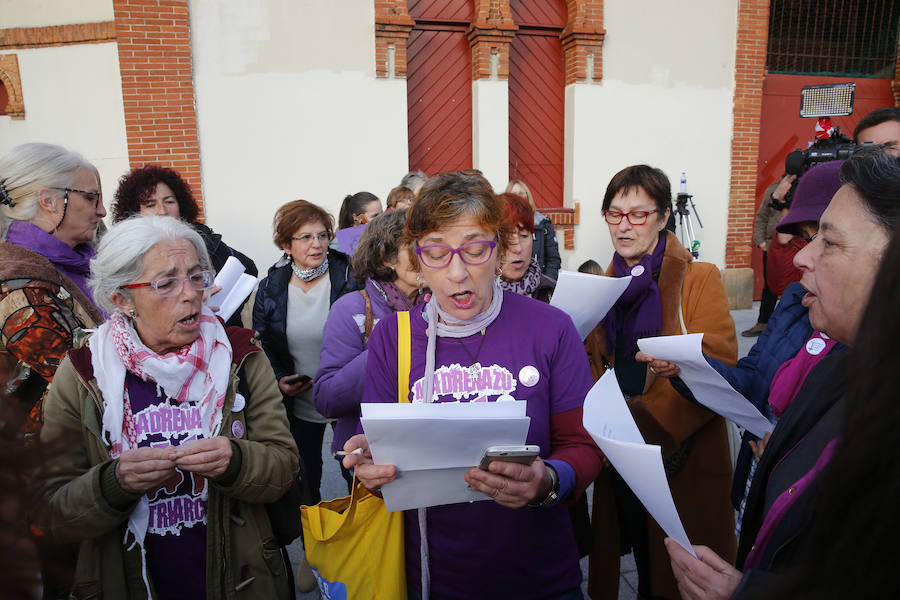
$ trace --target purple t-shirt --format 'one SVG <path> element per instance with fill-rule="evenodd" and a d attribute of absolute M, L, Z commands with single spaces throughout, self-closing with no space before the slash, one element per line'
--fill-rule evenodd
<path fill-rule="evenodd" d="M 150 506 L 148 530 L 145 540 L 146 560 L 148 574 L 160 598 L 192 600 L 205 597 L 207 503 L 200 496 L 207 481 L 203 477 L 176 469 L 176 475 L 159 487 L 147 492 Z M 203 436 L 198 403 L 188 401 L 181 404 L 158 395 L 156 382 L 146 382 L 129 372 L 126 376 L 126 386 L 131 405 L 139 447 L 161 447 L 176 446 Z"/>
<path fill-rule="evenodd" d="M 581 407 L 593 381 L 584 347 L 570 318 L 560 310 L 527 297 L 505 292 L 501 313 L 486 330 L 483 341 L 480 333 L 463 339 L 437 338 L 434 389 L 437 402 L 496 401 L 503 396 L 527 401 L 526 413 L 531 419 L 526 443 L 539 445 L 543 459 L 553 453 L 550 416 Z M 515 598 L 520 599 L 543 598 L 579 587 L 582 578 L 569 514 L 564 507 L 508 509 L 490 501 L 430 507 L 427 511 L 432 596 L 436 599 Z M 383 318 L 370 336 L 364 402 L 395 402 L 397 397 L 397 335 L 396 315 Z M 422 305 L 411 311 L 411 350 L 410 393 L 412 401 L 421 401 L 427 339 Z M 416 511 L 406 511 L 405 520 L 407 581 L 414 591 L 420 588 L 419 532 Z M 483 366 L 476 378 L 466 372 L 473 358 Z"/>

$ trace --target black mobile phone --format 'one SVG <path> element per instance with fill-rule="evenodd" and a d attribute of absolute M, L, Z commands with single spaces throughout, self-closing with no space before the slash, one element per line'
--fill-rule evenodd
<path fill-rule="evenodd" d="M 298 382 L 305 384 L 311 380 L 311 376 L 305 375 L 296 374 L 285 378 L 284 383 L 288 385 L 292 385 Z"/>

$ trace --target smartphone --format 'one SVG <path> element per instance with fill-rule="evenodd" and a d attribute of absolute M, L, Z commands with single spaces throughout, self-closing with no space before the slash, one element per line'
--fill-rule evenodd
<path fill-rule="evenodd" d="M 284 383 L 288 385 L 292 385 L 298 382 L 305 384 L 311 380 L 311 377 L 307 375 L 302 375 L 296 374 L 285 378 Z"/>
<path fill-rule="evenodd" d="M 481 461 L 478 467 L 484 470 L 488 470 L 489 464 L 494 461 L 514 462 L 526 465 L 530 465 L 538 457 L 540 450 L 539 445 L 503 445 L 501 446 L 492 446 L 487 448 Z"/>

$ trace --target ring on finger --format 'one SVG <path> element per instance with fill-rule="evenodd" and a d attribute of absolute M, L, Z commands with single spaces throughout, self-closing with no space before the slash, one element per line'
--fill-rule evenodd
<path fill-rule="evenodd" d="M 495 499 L 499 496 L 500 492 L 500 488 L 496 488 L 493 490 L 493 494 L 492 492 L 491 497 Z"/>
<path fill-rule="evenodd" d="M 657 370 L 651 365 L 648 365 L 648 369 L 655 375 L 657 375 L 659 374 Z"/>

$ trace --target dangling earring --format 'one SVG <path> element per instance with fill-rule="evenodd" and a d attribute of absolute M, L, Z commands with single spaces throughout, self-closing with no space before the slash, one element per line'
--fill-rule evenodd
<path fill-rule="evenodd" d="M 423 291 L 424 287 L 420 272 L 416 272 L 416 280 L 418 288 L 418 292 L 420 295 Z"/>
<path fill-rule="evenodd" d="M 129 315 L 132 319 L 136 318 L 136 313 L 134 309 L 130 309 L 129 311 Z"/>

